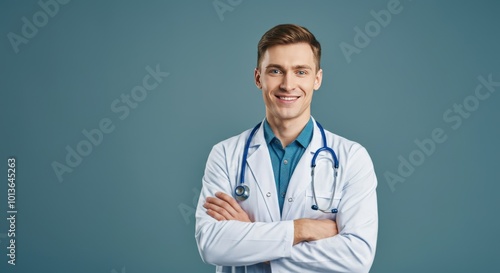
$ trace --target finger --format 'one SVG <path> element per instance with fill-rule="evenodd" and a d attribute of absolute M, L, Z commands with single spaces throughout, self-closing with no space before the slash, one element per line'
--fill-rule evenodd
<path fill-rule="evenodd" d="M 218 198 L 226 202 L 237 212 L 241 212 L 242 210 L 241 206 L 239 204 L 233 197 L 222 192 L 218 192 L 214 195 Z"/>
<path fill-rule="evenodd" d="M 206 200 L 207 203 L 213 204 L 224 209 L 225 210 L 229 213 L 232 215 L 230 216 L 236 217 L 238 213 L 231 205 L 231 204 L 226 201 L 219 198 L 218 197 L 208 197 Z M 215 195 L 217 196 L 217 194 Z"/>
<path fill-rule="evenodd" d="M 207 209 L 209 209 L 216 212 L 227 220 L 232 219 L 234 219 L 230 212 L 228 212 L 226 208 L 219 205 L 217 203 L 211 202 L 207 199 L 207 201 L 203 206 Z"/>
<path fill-rule="evenodd" d="M 209 209 L 208 208 L 206 213 L 213 218 L 218 221 L 228 220 L 225 217 L 213 210 Z"/>
<path fill-rule="evenodd" d="M 216 197 L 223 201 L 225 201 L 230 206 L 232 210 L 228 209 L 228 210 L 234 218 L 236 220 L 242 221 L 245 222 L 251 222 L 251 221 L 247 213 L 234 198 L 230 195 L 226 194 L 222 192 L 218 192 L 214 195 L 216 195 Z M 233 212 L 234 209 L 234 214 Z"/>

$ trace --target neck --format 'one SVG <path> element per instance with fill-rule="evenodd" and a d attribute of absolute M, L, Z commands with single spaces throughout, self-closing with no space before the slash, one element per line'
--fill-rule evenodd
<path fill-rule="evenodd" d="M 266 118 L 274 134 L 280 141 L 285 148 L 287 146 L 295 140 L 304 128 L 309 120 L 311 115 L 304 115 L 304 117 L 300 117 L 295 119 L 288 119 L 286 120 L 278 119 L 269 115 L 268 114 Z"/>

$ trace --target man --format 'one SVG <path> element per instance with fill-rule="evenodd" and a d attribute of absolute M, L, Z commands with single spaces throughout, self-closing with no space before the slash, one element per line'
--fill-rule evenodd
<path fill-rule="evenodd" d="M 376 188 L 377 182 L 372 162 L 366 150 L 360 145 L 322 129 L 311 116 L 310 110 L 313 93 L 321 86 L 323 72 L 320 67 L 321 47 L 313 34 L 301 26 L 287 24 L 275 26 L 264 34 L 258 45 L 257 67 L 254 72 L 255 84 L 261 90 L 266 108 L 265 120 L 253 130 L 249 130 L 215 145 L 208 158 L 196 214 L 196 240 L 203 261 L 217 266 L 217 272 L 368 272 L 374 259 L 378 227 Z M 315 157 L 317 168 L 311 173 L 311 163 Z M 323 141 L 337 154 L 330 154 Z M 335 156 L 340 166 L 335 168 Z M 239 185 L 242 192 L 235 191 Z"/>

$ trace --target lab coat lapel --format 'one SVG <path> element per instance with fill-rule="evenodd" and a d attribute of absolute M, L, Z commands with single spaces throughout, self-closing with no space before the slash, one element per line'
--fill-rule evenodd
<path fill-rule="evenodd" d="M 249 183 L 255 183 L 256 187 L 253 188 L 257 189 L 258 187 L 259 192 L 262 196 L 272 221 L 279 221 L 281 217 L 280 218 L 279 204 L 278 206 L 276 187 L 274 179 L 274 174 L 268 148 L 264 136 L 264 129 L 262 124 L 250 143 L 248 158 L 247 156 L 248 169 L 253 177 L 248 176 Z"/>
<path fill-rule="evenodd" d="M 313 118 L 314 127 L 313 136 L 309 145 L 304 152 L 293 173 L 288 186 L 286 198 L 285 200 L 282 214 L 284 219 L 294 219 L 297 217 L 297 213 L 302 213 L 304 203 L 302 202 L 304 198 L 306 189 L 311 185 L 311 163 L 314 153 L 323 146 L 322 141 L 321 133 Z M 316 160 L 319 161 L 323 157 L 325 153 L 321 153 Z"/>

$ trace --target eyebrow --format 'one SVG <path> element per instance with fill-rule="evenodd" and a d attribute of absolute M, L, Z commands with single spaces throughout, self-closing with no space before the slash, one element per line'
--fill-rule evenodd
<path fill-rule="evenodd" d="M 299 69 L 307 69 L 312 70 L 312 68 L 308 65 L 294 65 L 296 66 L 292 66 L 293 71 L 294 70 Z M 266 69 L 273 68 L 277 68 L 281 70 L 285 70 L 284 67 L 278 64 L 268 64 L 270 65 L 266 66 Z"/>

